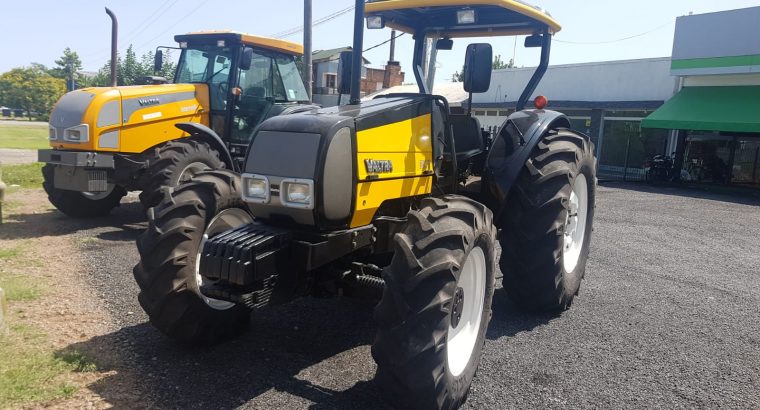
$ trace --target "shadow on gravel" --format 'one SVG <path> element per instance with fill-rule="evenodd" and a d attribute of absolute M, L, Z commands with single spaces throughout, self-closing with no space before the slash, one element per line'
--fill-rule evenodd
<path fill-rule="evenodd" d="M 367 301 L 348 299 L 319 300 L 315 299 L 301 299 L 287 305 L 264 309 L 254 314 L 249 331 L 235 340 L 209 348 L 191 348 L 180 346 L 166 339 L 147 323 L 123 328 L 115 332 L 63 348 L 60 353 L 73 350 L 82 352 L 93 358 L 99 370 L 115 372 L 89 387 L 117 409 L 145 406 L 163 408 L 235 408 L 243 405 L 272 389 L 285 392 L 313 403 L 312 408 L 377 408 L 383 404 L 371 381 L 360 381 L 344 391 L 335 390 L 335 386 L 345 386 L 345 379 L 371 380 L 374 375 L 374 366 L 361 366 L 370 362 L 368 346 L 374 337 L 375 329 L 372 320 L 373 304 Z M 257 406 L 278 406 L 271 403 L 248 403 Z"/>
<path fill-rule="evenodd" d="M 683 197 L 689 198 L 710 200 L 745 205 L 749 205 L 760 206 L 760 192 L 754 189 L 746 189 L 733 187 L 709 186 L 657 185 L 642 183 L 638 183 L 607 181 L 599 184 L 602 186 L 640 192 Z"/>
<path fill-rule="evenodd" d="M 486 336 L 487 340 L 496 340 L 506 337 L 512 337 L 520 333 L 530 331 L 539 326 L 547 324 L 552 320 L 561 318 L 561 313 L 543 313 L 527 312 L 516 307 L 509 299 L 506 292 L 502 287 L 495 291 L 492 304 L 493 315 Z"/>
<path fill-rule="evenodd" d="M 14 214 L 3 224 L 0 233 L 0 239 L 31 239 L 46 236 L 58 236 L 70 234 L 85 230 L 102 227 L 113 227 L 118 231 L 106 232 L 99 235 L 100 239 L 109 240 L 133 240 L 145 228 L 141 224 L 146 221 L 145 213 L 140 203 L 126 203 L 113 210 L 110 216 L 87 219 L 71 218 L 58 211 L 28 214 Z M 34 225 L 34 229 L 28 228 Z"/>

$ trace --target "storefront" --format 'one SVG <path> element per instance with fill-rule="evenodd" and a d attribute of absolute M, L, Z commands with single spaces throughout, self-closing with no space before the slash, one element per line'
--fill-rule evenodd
<path fill-rule="evenodd" d="M 760 6 L 746 9 L 681 17 L 677 20 L 671 69 L 671 74 L 680 78 L 680 91 L 656 111 L 643 120 L 642 125 L 645 129 L 677 130 L 675 165 L 681 180 L 692 182 L 735 185 L 760 188 L 760 40 Z"/>

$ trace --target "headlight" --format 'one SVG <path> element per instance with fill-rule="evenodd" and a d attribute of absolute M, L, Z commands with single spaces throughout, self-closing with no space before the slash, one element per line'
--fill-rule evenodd
<path fill-rule="evenodd" d="M 89 139 L 89 128 L 87 124 L 83 124 L 76 126 L 65 129 L 63 135 L 63 140 L 71 142 L 87 142 Z"/>
<path fill-rule="evenodd" d="M 312 180 L 298 179 L 285 179 L 281 181 L 280 190 L 281 201 L 285 205 L 290 207 L 306 209 L 314 209 L 314 184 Z"/>
<path fill-rule="evenodd" d="M 49 140 L 56 140 L 57 136 L 57 134 L 56 130 L 53 126 L 49 126 Z"/>
<path fill-rule="evenodd" d="M 243 191 L 242 195 L 244 201 L 258 203 L 268 203 L 270 199 L 270 189 L 267 177 L 253 174 L 242 174 Z"/>

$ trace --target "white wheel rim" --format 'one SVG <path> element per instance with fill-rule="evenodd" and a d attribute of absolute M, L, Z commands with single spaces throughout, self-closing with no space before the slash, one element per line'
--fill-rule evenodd
<path fill-rule="evenodd" d="M 113 191 L 116 185 L 112 184 L 107 184 L 105 191 L 101 192 L 82 192 L 82 195 L 87 199 L 95 201 L 104 199 L 110 195 Z"/>
<path fill-rule="evenodd" d="M 564 230 L 563 263 L 565 272 L 572 272 L 576 267 L 579 261 L 584 242 L 588 208 L 588 187 L 587 180 L 584 174 L 580 173 L 575 180 L 569 201 Z"/>
<path fill-rule="evenodd" d="M 463 296 L 461 303 L 461 315 L 456 327 L 453 315 L 448 331 L 446 343 L 448 367 L 452 375 L 456 377 L 462 374 L 466 368 L 470 360 L 478 338 L 481 325 L 486 285 L 486 261 L 484 251 L 479 247 L 475 247 L 467 257 L 457 285 L 457 292 L 461 292 Z M 452 303 L 452 311 L 455 310 L 457 295 Z"/>
<path fill-rule="evenodd" d="M 182 171 L 181 171 L 177 180 L 177 186 L 181 185 L 186 182 L 187 182 L 200 172 L 211 169 L 208 165 L 202 162 L 193 162 L 184 167 Z"/>
<path fill-rule="evenodd" d="M 235 304 L 231 302 L 210 298 L 203 295 L 200 291 L 200 287 L 206 282 L 213 283 L 204 279 L 200 272 L 200 264 L 201 254 L 205 244 L 209 239 L 220 233 L 240 226 L 252 222 L 253 218 L 244 210 L 237 208 L 229 208 L 216 215 L 210 222 L 204 233 L 196 256 L 195 273 L 196 285 L 198 293 L 207 305 L 216 310 L 226 310 L 232 308 Z"/>

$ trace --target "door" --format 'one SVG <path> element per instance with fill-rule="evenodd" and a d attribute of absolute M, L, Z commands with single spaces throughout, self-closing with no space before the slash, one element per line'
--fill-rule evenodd
<path fill-rule="evenodd" d="M 250 69 L 240 71 L 238 86 L 240 93 L 233 108 L 232 131 L 229 138 L 233 144 L 248 144 L 257 125 L 265 119 L 275 102 L 273 58 L 263 54 L 254 52 Z"/>
<path fill-rule="evenodd" d="M 738 137 L 736 140 L 734 162 L 732 172 L 732 183 L 747 186 L 760 187 L 760 137 Z"/>

